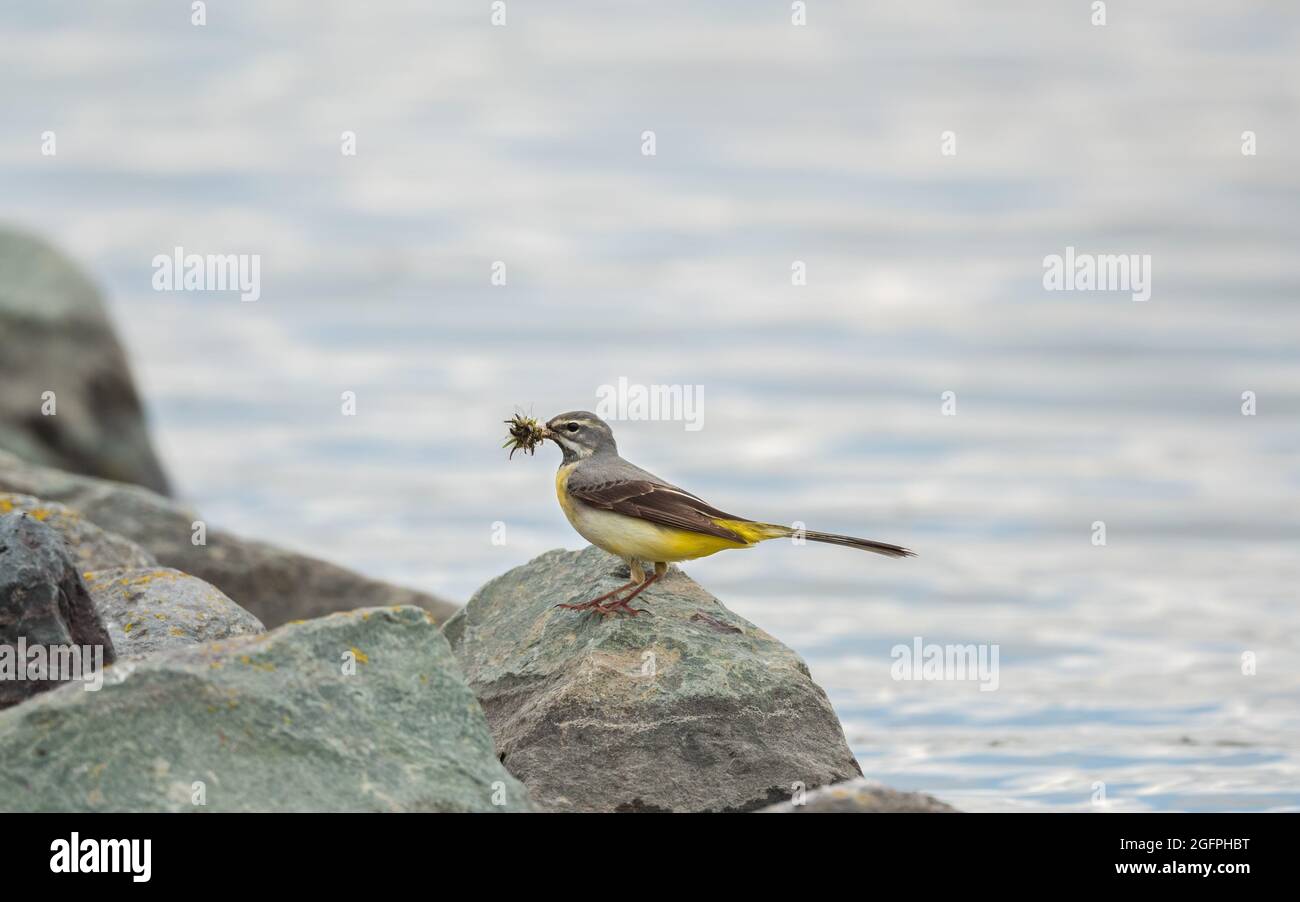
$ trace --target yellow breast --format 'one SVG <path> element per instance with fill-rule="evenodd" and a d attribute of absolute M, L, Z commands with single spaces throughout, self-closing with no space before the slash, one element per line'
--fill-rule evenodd
<path fill-rule="evenodd" d="M 567 492 L 567 481 L 573 469 L 576 464 L 564 464 L 558 470 L 556 476 L 556 490 L 559 503 L 566 516 L 572 524 L 573 518 L 572 509 L 573 503 Z"/>
<path fill-rule="evenodd" d="M 557 473 L 556 486 L 558 500 L 569 522 L 578 533 L 594 545 L 625 559 L 673 562 L 700 558 L 728 548 L 747 547 L 743 544 L 692 531 L 662 526 L 634 517 L 592 507 L 574 499 L 567 493 L 567 482 L 574 464 L 561 466 Z"/>

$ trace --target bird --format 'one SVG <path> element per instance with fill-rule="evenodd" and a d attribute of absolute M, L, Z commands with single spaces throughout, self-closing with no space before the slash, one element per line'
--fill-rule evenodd
<path fill-rule="evenodd" d="M 898 545 L 837 534 L 809 531 L 748 519 L 721 511 L 693 494 L 621 458 L 610 426 L 596 415 L 586 411 L 573 411 L 550 418 L 541 430 L 542 439 L 554 442 L 563 453 L 556 477 L 557 500 L 570 524 L 588 542 L 628 562 L 630 582 L 587 602 L 558 604 L 560 608 L 609 614 L 617 611 L 635 616 L 647 610 L 630 607 L 630 602 L 666 574 L 668 563 L 700 558 L 725 550 L 747 548 L 769 539 L 800 536 L 810 541 L 856 548 L 894 558 L 913 557 L 916 553 Z M 647 575 L 641 562 L 653 562 L 653 575 Z"/>

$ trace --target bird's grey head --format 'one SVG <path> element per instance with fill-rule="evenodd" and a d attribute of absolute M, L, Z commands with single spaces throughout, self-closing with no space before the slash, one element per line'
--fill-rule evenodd
<path fill-rule="evenodd" d="M 562 449 L 564 462 L 569 463 L 595 455 L 617 455 L 617 447 L 610 427 L 593 413 L 582 411 L 574 411 L 555 416 L 545 424 L 546 437 L 556 443 Z"/>

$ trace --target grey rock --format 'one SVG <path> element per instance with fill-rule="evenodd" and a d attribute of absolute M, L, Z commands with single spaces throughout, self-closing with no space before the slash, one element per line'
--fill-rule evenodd
<path fill-rule="evenodd" d="M 0 515 L 16 511 L 26 512 L 52 528 L 61 535 L 81 572 L 114 568 L 144 568 L 156 566 L 157 562 L 149 553 L 135 543 L 121 536 L 106 531 L 87 520 L 78 512 L 56 502 L 47 502 L 28 495 L 0 493 Z"/>
<path fill-rule="evenodd" d="M 551 551 L 487 583 L 443 629 L 482 704 L 505 766 L 528 786 L 535 802 L 546 809 L 596 811 L 749 811 L 789 798 L 797 784 L 812 787 L 861 776 L 826 694 L 812 681 L 804 661 L 774 638 L 732 612 L 675 567 L 633 603 L 651 614 L 609 616 L 558 609 L 554 605 L 593 597 L 627 581 L 625 565 L 592 546 L 580 552 Z"/>
<path fill-rule="evenodd" d="M 262 634 L 166 651 L 138 661 L 124 660 L 110 668 L 98 693 L 68 685 L 0 713 L 0 809 L 12 811 L 522 811 L 531 808 L 525 789 L 498 763 L 483 715 L 430 615 L 419 608 L 405 607 L 341 613 Z M 356 662 L 353 675 L 344 674 L 345 654 Z M 194 804 L 201 791 L 205 805 Z"/>
<path fill-rule="evenodd" d="M 761 809 L 761 813 L 953 813 L 958 810 L 928 794 L 893 790 L 864 779 L 858 779 L 810 791 L 803 797 L 803 804 L 797 805 L 791 800 Z"/>
<path fill-rule="evenodd" d="M 311 619 L 336 611 L 370 606 L 413 605 L 424 608 L 441 620 L 453 614 L 458 606 L 427 594 L 368 578 L 331 563 L 212 528 L 207 529 L 205 546 L 192 544 L 192 524 L 200 519 L 196 513 L 166 498 L 137 486 L 91 478 L 29 463 L 0 450 L 0 491 L 21 493 L 64 504 L 102 528 L 140 544 L 161 564 L 196 576 L 215 586 L 270 628 L 297 619 Z"/>
<path fill-rule="evenodd" d="M 259 621 L 210 584 L 174 569 L 156 568 L 101 570 L 85 574 L 85 581 L 102 621 L 106 624 L 118 655 L 147 655 L 170 648 L 263 633 L 265 629 Z"/>
<path fill-rule="evenodd" d="M 115 658 L 112 642 L 97 613 L 79 571 L 58 533 L 27 513 L 16 512 L 0 515 L 0 669 L 0 708 L 8 707 L 60 685 L 58 681 L 46 678 L 20 678 L 18 657 L 28 662 L 27 651 L 40 647 L 43 655 L 54 648 L 97 647 L 102 651 L 99 663 L 108 664 Z M 69 673 L 59 673 L 60 680 L 69 678 Z M 48 673 L 31 675 L 48 677 Z"/>
<path fill-rule="evenodd" d="M 112 327 L 99 292 L 78 267 L 46 243 L 24 233 L 0 228 L 0 386 L 0 445 L 31 461 L 77 472 L 143 485 L 165 494 L 169 485 L 150 442 L 140 400 L 125 356 Z M 55 392 L 56 414 L 47 416 L 42 413 L 43 392 Z"/>

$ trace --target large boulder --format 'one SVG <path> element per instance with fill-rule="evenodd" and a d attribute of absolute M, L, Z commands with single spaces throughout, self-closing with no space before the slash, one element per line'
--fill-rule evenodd
<path fill-rule="evenodd" d="M 15 811 L 517 811 L 530 809 L 526 791 L 498 762 L 484 718 L 432 616 L 418 608 L 364 609 L 279 628 L 269 633 L 165 651 L 139 661 L 122 661 L 109 669 L 100 692 L 64 686 L 0 714 L 0 809 Z"/>
<path fill-rule="evenodd" d="M 0 445 L 32 461 L 72 471 L 143 485 L 165 494 L 169 485 L 150 442 L 141 405 L 125 356 L 112 327 L 98 291 L 78 267 L 46 243 L 24 233 L 0 228 L 0 386 Z M 43 405 L 53 391 L 53 416 Z"/>
<path fill-rule="evenodd" d="M 615 558 L 591 546 L 580 552 L 551 551 L 487 583 L 443 629 L 485 711 L 504 765 L 528 786 L 535 802 L 547 809 L 595 811 L 749 811 L 790 798 L 794 791 L 862 776 L 827 697 L 798 656 L 767 633 L 732 612 L 675 567 L 635 601 L 648 615 L 602 615 L 555 608 L 558 603 L 585 600 L 627 581 L 627 568 Z"/>
<path fill-rule="evenodd" d="M 25 512 L 35 519 L 45 523 L 60 534 L 78 567 L 82 572 L 116 568 L 146 568 L 156 566 L 157 562 L 149 553 L 135 543 L 117 534 L 108 532 L 87 520 L 79 513 L 57 502 L 47 502 L 28 495 L 0 493 L 0 515 L 16 511 Z"/>
<path fill-rule="evenodd" d="M 170 648 L 263 633 L 265 629 L 257 619 L 211 585 L 197 578 L 173 569 L 156 568 L 101 570 L 85 574 L 85 581 L 101 618 L 106 625 L 119 656 L 149 655 Z"/>
<path fill-rule="evenodd" d="M 457 610 L 454 604 L 417 591 L 371 579 L 333 564 L 258 541 L 243 539 L 219 529 L 206 528 L 205 544 L 193 544 L 197 514 L 158 494 L 136 486 L 91 478 L 31 464 L 0 450 L 0 492 L 22 493 L 69 506 L 97 525 L 140 544 L 161 564 L 196 576 L 215 586 L 270 628 L 297 619 L 310 619 L 336 611 L 371 606 L 412 605 L 424 608 L 442 621 Z"/>
<path fill-rule="evenodd" d="M 0 493 L 0 515 L 21 512 L 53 529 L 63 541 L 83 579 L 118 656 L 149 654 L 164 648 L 264 632 L 262 623 L 210 584 L 170 568 L 160 568 L 152 555 L 130 540 L 104 530 L 66 506 L 25 495 Z"/>
<path fill-rule="evenodd" d="M 932 796 L 922 793 L 897 791 L 862 778 L 810 791 L 805 796 L 761 809 L 761 813 L 952 813 L 957 810 Z"/>
<path fill-rule="evenodd" d="M 56 686 L 62 681 L 88 675 L 81 663 L 93 664 L 90 671 L 115 660 L 114 647 L 76 566 L 58 533 L 27 513 L 17 512 L 0 515 L 0 708 L 6 708 Z M 69 652 L 79 657 L 75 663 L 67 656 Z M 82 659 L 83 650 L 91 654 Z"/>

